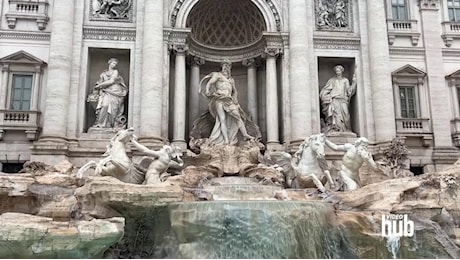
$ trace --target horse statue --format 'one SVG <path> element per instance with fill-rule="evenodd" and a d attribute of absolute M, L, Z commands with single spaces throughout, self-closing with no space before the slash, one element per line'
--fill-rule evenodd
<path fill-rule="evenodd" d="M 145 172 L 138 169 L 126 153 L 126 144 L 133 138 L 134 130 L 131 126 L 129 129 L 121 130 L 111 139 L 106 151 L 103 156 L 107 156 L 96 163 L 95 161 L 91 161 L 81 167 L 77 173 L 77 178 L 83 179 L 87 170 L 91 168 L 95 168 L 95 174 L 101 176 L 111 176 L 116 178 L 123 182 L 134 184 L 143 184 L 145 177 Z"/>
<path fill-rule="evenodd" d="M 292 157 L 289 153 L 283 152 L 272 152 L 268 155 L 271 161 L 281 167 L 285 175 L 287 187 L 296 188 L 308 188 L 315 187 L 322 192 L 326 192 L 324 185 L 328 180 L 331 186 L 335 186 L 334 182 L 327 167 L 327 163 L 325 159 L 325 154 L 324 150 L 326 138 L 324 134 L 315 134 L 317 135 L 312 135 L 301 144 L 298 151 Z"/>

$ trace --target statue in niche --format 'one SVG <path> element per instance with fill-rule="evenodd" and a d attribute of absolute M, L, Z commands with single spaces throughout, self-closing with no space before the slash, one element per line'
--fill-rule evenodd
<path fill-rule="evenodd" d="M 259 139 L 261 135 L 258 127 L 253 123 L 248 115 L 243 110 L 239 104 L 237 98 L 237 92 L 234 80 L 231 75 L 231 63 L 225 62 L 221 65 L 222 72 L 213 72 L 204 77 L 200 83 L 200 92 L 209 100 L 208 111 L 201 116 L 194 122 L 194 126 L 191 133 L 191 138 L 196 140 L 199 139 L 208 138 L 210 144 L 237 145 L 241 144 L 245 141 L 255 140 Z M 208 79 L 204 91 L 201 89 L 203 84 Z"/>
<path fill-rule="evenodd" d="M 351 132 L 351 124 L 349 107 L 351 98 L 356 93 L 356 73 L 354 73 L 351 85 L 346 77 L 343 77 L 344 67 L 338 64 L 334 69 L 336 76 L 329 79 L 324 87 L 320 90 L 320 95 L 322 111 L 325 117 L 325 122 L 326 126 L 324 132 L 328 133 L 335 132 Z"/>
<path fill-rule="evenodd" d="M 316 24 L 318 29 L 329 29 L 335 30 L 339 29 L 344 29 L 348 28 L 349 23 L 348 4 L 348 0 L 316 0 L 316 11 L 315 9 L 317 19 Z"/>
<path fill-rule="evenodd" d="M 132 0 L 94 0 L 93 5 L 94 3 L 93 10 L 94 8 L 93 16 L 98 17 L 104 17 L 110 19 L 124 19 L 128 18 L 128 13 L 132 6 Z"/>
<path fill-rule="evenodd" d="M 113 128 L 118 129 L 125 128 L 126 118 L 123 114 L 124 112 L 124 104 L 125 98 L 128 92 L 128 89 L 122 77 L 116 68 L 119 62 L 115 57 L 108 60 L 108 69 L 104 71 L 100 74 L 100 78 L 96 83 L 93 90 L 93 93 L 89 95 L 87 101 L 94 105 L 96 112 L 96 120 L 93 127 L 98 128 Z"/>
<path fill-rule="evenodd" d="M 364 137 L 361 137 L 356 140 L 354 144 L 348 143 L 341 145 L 337 145 L 326 139 L 325 144 L 333 150 L 338 151 L 346 151 L 342 159 L 342 164 L 340 172 L 340 178 L 343 184 L 343 191 L 359 189 L 360 185 L 359 170 L 363 164 L 365 162 L 373 168 L 378 169 L 377 165 L 374 161 L 371 154 L 368 151 L 368 139 Z"/>

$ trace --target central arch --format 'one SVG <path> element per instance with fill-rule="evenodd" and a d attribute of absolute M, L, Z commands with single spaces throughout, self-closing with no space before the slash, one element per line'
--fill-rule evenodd
<path fill-rule="evenodd" d="M 283 26 L 279 10 L 280 10 L 279 6 L 272 0 L 250 0 L 259 10 L 263 17 L 265 22 L 265 26 L 268 32 L 276 32 L 282 31 Z M 187 20 L 192 9 L 200 0 L 177 0 L 171 12 L 170 17 L 170 22 L 172 27 L 181 28 L 187 28 Z"/>
<path fill-rule="evenodd" d="M 265 22 L 263 16 L 257 7 L 251 1 L 243 0 L 201 0 L 193 7 L 187 19 L 187 27 L 191 29 L 191 37 L 196 41 L 204 45 L 223 48 L 234 48 L 246 46 L 254 43 L 261 39 L 264 31 L 267 31 Z"/>

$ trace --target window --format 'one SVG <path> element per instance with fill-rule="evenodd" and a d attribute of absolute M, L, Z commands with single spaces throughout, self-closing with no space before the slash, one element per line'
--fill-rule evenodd
<path fill-rule="evenodd" d="M 44 61 L 26 52 L 21 50 L 0 59 L 0 82 L 2 92 L 0 96 L 4 102 L 0 102 L 0 141 L 6 133 L 7 136 L 9 131 L 24 131 L 28 140 L 36 140 L 37 134 L 40 128 L 39 126 L 40 104 L 39 94 L 41 89 L 43 74 L 43 70 L 46 65 Z"/>
<path fill-rule="evenodd" d="M 460 0 L 447 0 L 448 14 L 450 22 L 451 21 L 460 21 Z"/>
<path fill-rule="evenodd" d="M 10 109 L 13 110 L 30 110 L 31 98 L 32 82 L 33 76 L 31 75 L 17 74 L 13 74 L 13 79 Z"/>
<path fill-rule="evenodd" d="M 393 19 L 396 20 L 408 20 L 407 8 L 406 4 L 406 0 L 391 0 L 392 16 Z"/>
<path fill-rule="evenodd" d="M 416 110 L 415 97 L 415 87 L 413 86 L 400 86 L 399 88 L 400 96 L 401 116 L 403 118 L 417 118 Z"/>

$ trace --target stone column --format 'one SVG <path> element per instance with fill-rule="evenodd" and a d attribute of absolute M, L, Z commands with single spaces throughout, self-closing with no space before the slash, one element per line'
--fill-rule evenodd
<path fill-rule="evenodd" d="M 34 79 L 33 83 L 34 82 L 32 94 L 32 100 L 30 109 L 33 111 L 37 111 L 38 110 L 38 106 L 39 88 L 39 83 L 41 79 L 40 75 L 41 71 L 41 67 L 36 65 L 33 77 Z"/>
<path fill-rule="evenodd" d="M 192 129 L 193 123 L 199 116 L 199 104 L 200 96 L 199 91 L 200 85 L 200 66 L 204 64 L 205 62 L 202 58 L 193 57 L 190 61 L 191 72 L 190 75 L 190 80 L 189 103 L 189 129 Z"/>
<path fill-rule="evenodd" d="M 290 142 L 292 147 L 296 146 L 311 134 L 311 110 L 310 112 L 311 97 L 309 88 L 306 83 L 310 81 L 309 65 L 311 61 L 309 59 L 309 49 L 313 49 L 313 46 L 309 46 L 313 36 L 309 34 L 308 26 L 311 26 L 312 21 L 307 20 L 307 9 L 305 0 L 289 0 L 289 11 L 290 51 L 290 92 L 291 114 L 291 121 L 292 125 L 291 132 L 291 138 Z"/>
<path fill-rule="evenodd" d="M 434 137 L 434 143 L 436 147 L 451 147 L 452 145 L 450 124 L 450 114 L 448 106 L 446 106 L 446 101 L 448 97 L 445 85 L 444 71 L 442 49 L 443 44 L 442 39 L 439 35 L 440 22 L 439 17 L 439 1 L 434 1 L 420 0 L 420 10 L 423 27 L 422 35 L 424 36 L 425 55 L 427 70 L 428 87 L 431 106 L 431 119 Z"/>
<path fill-rule="evenodd" d="M 247 59 L 242 61 L 243 65 L 247 67 L 247 81 L 248 109 L 254 123 L 258 124 L 258 120 L 257 99 L 257 75 L 256 60 L 254 59 Z"/>
<path fill-rule="evenodd" d="M 158 145 L 164 142 L 161 137 L 162 121 L 163 87 L 163 1 L 153 0 L 145 0 L 144 7 L 145 14 L 144 17 L 144 29 L 142 45 L 142 71 L 140 115 L 140 120 L 139 139 L 146 144 L 151 145 Z"/>
<path fill-rule="evenodd" d="M 9 65 L 7 64 L 2 64 L 2 83 L 0 86 L 0 109 L 5 109 L 5 103 L 7 99 L 7 93 L 6 89 L 8 85 L 9 67 Z"/>
<path fill-rule="evenodd" d="M 388 66 L 389 62 L 389 51 L 384 1 L 372 1 L 371 4 L 368 0 L 367 4 L 368 24 L 369 58 L 369 63 L 371 78 L 372 94 L 373 112 L 373 116 L 375 120 L 375 126 L 376 142 L 382 142 L 389 141 L 396 136 L 395 114 L 391 74 Z"/>
<path fill-rule="evenodd" d="M 175 53 L 175 70 L 174 93 L 174 109 L 173 126 L 173 138 L 172 143 L 184 149 L 187 147 L 185 140 L 185 131 L 186 109 L 186 68 L 185 57 L 187 49 L 187 45 L 175 45 L 172 46 Z"/>
<path fill-rule="evenodd" d="M 279 135 L 278 112 L 278 106 L 277 83 L 277 74 L 276 59 L 281 49 L 275 48 L 265 48 L 266 58 L 266 115 L 267 137 L 267 148 L 270 150 L 277 150 L 281 148 L 279 142 Z"/>
<path fill-rule="evenodd" d="M 61 142 L 66 142 L 67 119 L 69 100 L 72 59 L 73 31 L 74 17 L 74 10 L 75 0 L 60 0 L 54 2 L 53 11 L 53 18 L 51 24 L 51 32 L 49 56 L 48 77 L 46 88 L 47 90 L 43 124 L 42 136 L 40 141 L 45 140 Z"/>

